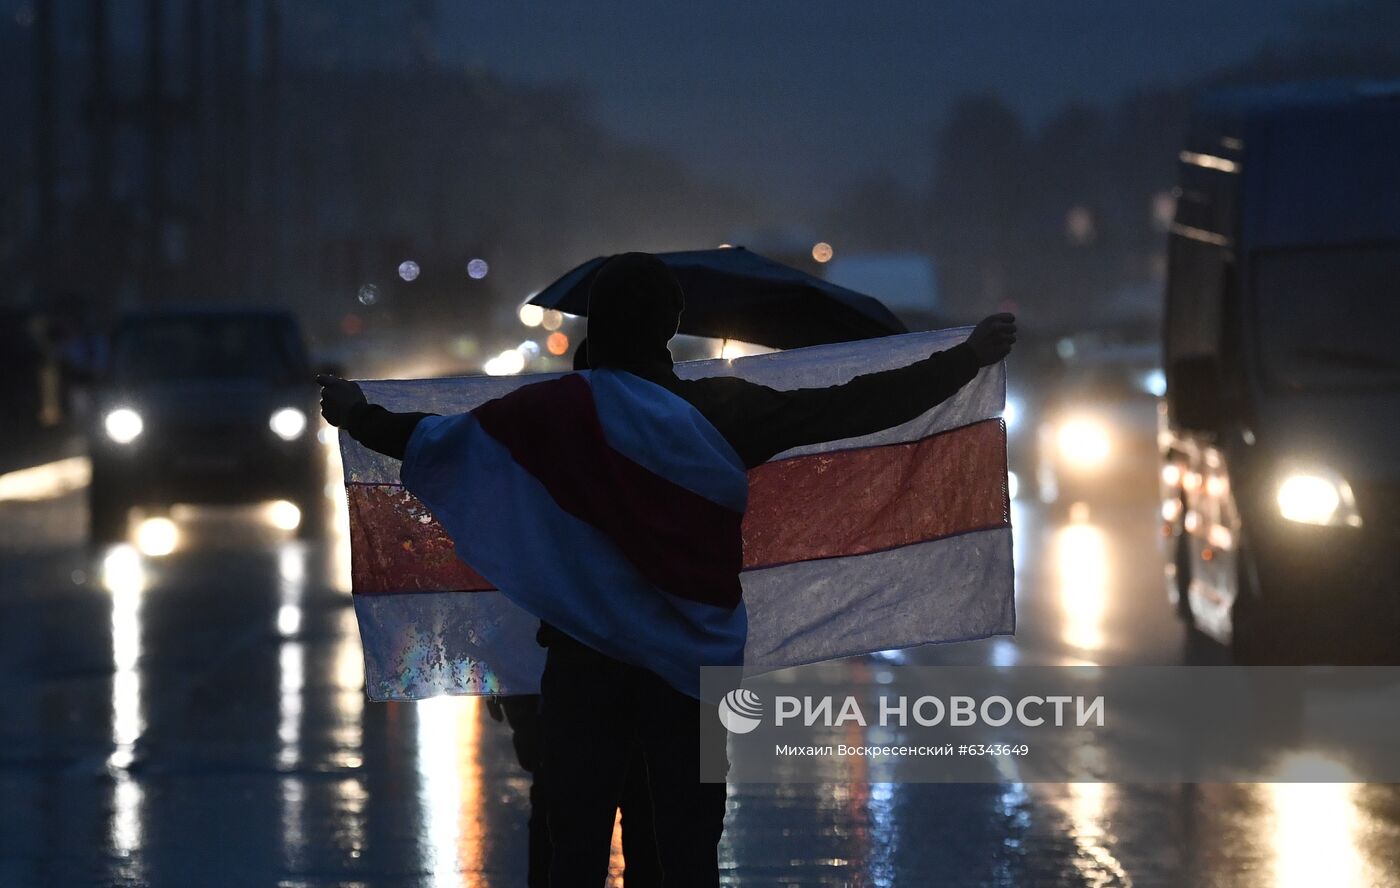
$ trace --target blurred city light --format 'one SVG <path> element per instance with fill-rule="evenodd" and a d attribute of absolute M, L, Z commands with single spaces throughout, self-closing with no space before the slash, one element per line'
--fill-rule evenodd
<path fill-rule="evenodd" d="M 1142 378 L 1141 383 L 1144 390 L 1157 397 L 1161 397 L 1165 395 L 1166 391 L 1166 380 L 1164 372 L 1160 369 L 1154 369 L 1147 372 Z"/>
<path fill-rule="evenodd" d="M 479 348 L 479 344 L 475 337 L 467 335 L 453 337 L 449 343 L 450 353 L 459 358 L 469 359 L 475 356 Z"/>
<path fill-rule="evenodd" d="M 1216 156 L 1192 151 L 1184 150 L 1178 153 L 1181 162 L 1195 166 L 1227 173 L 1234 173 L 1239 171 L 1239 164 L 1234 161 Z"/>
<path fill-rule="evenodd" d="M 502 376 L 518 374 L 524 370 L 525 358 L 517 349 L 509 349 L 486 361 L 483 367 L 486 374 L 493 376 Z"/>
<path fill-rule="evenodd" d="M 376 304 L 379 298 L 379 289 L 377 285 L 371 283 L 362 285 L 359 289 L 357 296 L 358 300 L 362 305 L 369 306 Z"/>
<path fill-rule="evenodd" d="M 179 543 L 179 530 L 174 521 L 164 516 L 144 518 L 138 527 L 136 535 L 136 545 L 141 554 L 152 557 L 164 556 L 173 552 Z"/>
<path fill-rule="evenodd" d="M 297 605 L 285 604 L 279 607 L 277 618 L 278 633 L 284 637 L 290 637 L 296 635 L 300 628 L 302 616 L 302 611 Z"/>
<path fill-rule="evenodd" d="M 741 340 L 724 339 L 716 341 L 716 348 L 715 357 L 727 360 L 731 360 L 754 355 L 770 353 L 775 349 Z"/>
<path fill-rule="evenodd" d="M 146 578 L 141 556 L 130 545 L 117 545 L 102 559 L 101 582 L 111 595 L 110 634 L 113 670 L 110 687 L 111 752 L 107 759 L 113 781 L 112 803 L 109 824 L 111 843 L 118 854 L 128 858 L 141 847 L 143 788 L 127 771 L 134 763 L 136 748 L 146 726 L 142 710 L 142 679 L 139 667 L 142 655 L 142 608 Z"/>
<path fill-rule="evenodd" d="M 278 661 L 279 689 L 278 764 L 284 768 L 293 768 L 299 763 L 304 707 L 303 695 L 305 686 L 305 650 L 303 644 L 295 642 L 284 642 L 280 647 Z"/>
<path fill-rule="evenodd" d="M 831 260 L 833 256 L 833 248 L 829 243 L 823 242 L 818 242 L 813 247 L 811 253 L 813 259 L 819 263 L 825 263 Z"/>
<path fill-rule="evenodd" d="M 469 276 L 473 279 L 479 280 L 485 278 L 489 272 L 489 265 L 484 259 L 478 258 L 473 258 L 468 264 L 467 268 Z"/>
<path fill-rule="evenodd" d="M 1016 499 L 1019 492 L 1019 479 L 1014 471 L 1009 471 L 1007 484 L 1008 492 L 1009 499 Z"/>
<path fill-rule="evenodd" d="M 278 410 L 271 415 L 269 425 L 273 432 L 284 441 L 293 441 L 300 437 L 307 427 L 307 416 L 302 410 L 292 407 L 287 407 Z"/>
<path fill-rule="evenodd" d="M 1083 206 L 1076 206 L 1067 210 L 1065 218 L 1065 230 L 1067 240 L 1074 245 L 1081 246 L 1093 243 L 1097 237 L 1097 229 L 1093 211 Z"/>
<path fill-rule="evenodd" d="M 1108 603 L 1110 582 L 1107 538 L 1102 528 L 1091 525 L 1086 522 L 1074 523 L 1056 530 L 1053 539 L 1053 549 L 1060 603 L 1064 620 L 1062 638 L 1065 643 L 1080 650 L 1093 651 L 1101 649 L 1106 642 L 1103 625 Z"/>
<path fill-rule="evenodd" d="M 89 459 L 85 457 L 71 457 L 60 460 L 7 473 L 0 476 L 0 501 L 31 501 L 55 498 L 85 487 L 90 483 L 91 467 Z"/>
<path fill-rule="evenodd" d="M 135 440 L 141 433 L 144 425 L 141 417 L 135 410 L 128 408 L 118 408 L 108 413 L 104 419 L 104 428 L 108 436 L 115 442 L 121 444 L 128 444 Z"/>
<path fill-rule="evenodd" d="M 1002 416 L 1008 431 L 1013 430 L 1017 425 L 1020 419 L 1022 412 L 1022 402 L 1019 397 L 1009 396 L 1006 399 Z"/>
<path fill-rule="evenodd" d="M 115 595 L 128 596 L 139 594 L 145 588 L 146 576 L 140 554 L 133 546 L 122 544 L 111 548 L 103 558 L 100 580 L 104 588 Z"/>
<path fill-rule="evenodd" d="M 533 340 L 526 340 L 518 345 L 516 350 L 522 353 L 522 355 L 529 357 L 535 357 L 539 355 L 541 351 L 539 343 Z"/>
<path fill-rule="evenodd" d="M 562 326 L 564 318 L 564 314 L 554 309 L 549 309 L 544 312 L 543 318 L 541 323 L 544 329 L 548 331 L 553 331 L 557 330 Z"/>
<path fill-rule="evenodd" d="M 1212 525 L 1207 534 L 1207 540 L 1208 544 L 1216 549 L 1227 551 L 1233 548 L 1234 541 L 1234 537 L 1229 528 L 1219 524 Z"/>
<path fill-rule="evenodd" d="M 1173 488 L 1177 487 L 1181 481 L 1181 471 L 1179 465 L 1172 463 L 1168 463 L 1161 468 L 1161 478 L 1164 485 Z"/>
<path fill-rule="evenodd" d="M 1169 230 L 1175 217 L 1177 197 L 1173 191 L 1158 191 L 1151 197 L 1151 209 L 1150 214 L 1155 228 L 1162 233 Z"/>
<path fill-rule="evenodd" d="M 400 278 L 406 282 L 411 282 L 415 280 L 419 277 L 421 269 L 417 262 L 410 260 L 406 260 L 398 266 L 398 273 Z"/>
<path fill-rule="evenodd" d="M 1068 421 L 1061 425 L 1057 437 L 1057 441 L 1062 456 L 1072 465 L 1082 469 L 1098 466 L 1106 460 L 1111 450 L 1111 441 L 1108 429 L 1100 422 L 1091 419 L 1077 418 Z"/>
<path fill-rule="evenodd" d="M 541 325 L 545 314 L 544 309 L 536 305 L 527 303 L 520 306 L 518 312 L 518 316 L 522 324 L 528 327 L 533 327 Z"/>
<path fill-rule="evenodd" d="M 300 525 L 302 517 L 300 508 L 295 504 L 287 500 L 276 500 L 269 505 L 267 515 L 269 522 L 276 528 L 287 531 L 296 530 Z"/>
<path fill-rule="evenodd" d="M 447 697 L 443 696 L 420 701 L 412 707 L 416 718 L 416 759 L 421 790 L 419 794 L 420 816 L 430 853 L 427 863 L 432 877 L 425 883 L 433 888 L 455 888 L 464 884 L 462 876 L 472 858 L 480 858 L 485 837 L 480 746 L 481 719 L 479 715 L 480 696 Z"/>
<path fill-rule="evenodd" d="M 1277 768 L 1277 783 L 1260 784 L 1271 810 L 1271 843 L 1273 847 L 1273 884 L 1282 888 L 1299 888 L 1316 885 L 1383 885 L 1382 874 L 1371 869 L 1361 851 L 1368 832 L 1357 816 L 1365 787 L 1355 784 L 1356 777 L 1346 765 L 1319 753 L 1292 753 L 1283 757 Z"/>
<path fill-rule="evenodd" d="M 558 356 L 564 355 L 568 350 L 570 346 L 570 341 L 568 336 L 561 332 L 555 332 L 550 335 L 546 341 L 546 348 L 551 355 Z"/>

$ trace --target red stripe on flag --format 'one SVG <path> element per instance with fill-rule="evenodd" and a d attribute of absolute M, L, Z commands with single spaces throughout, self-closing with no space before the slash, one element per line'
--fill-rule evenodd
<path fill-rule="evenodd" d="M 1005 433 L 1001 420 L 993 419 L 955 429 L 912 442 L 810 455 L 765 464 L 749 471 L 750 497 L 744 524 L 745 570 L 801 561 L 863 554 L 1009 524 L 1009 505 L 1006 488 Z"/>
<path fill-rule="evenodd" d="M 744 522 L 744 569 L 754 569 L 801 561 L 863 554 L 1009 524 L 1009 506 L 1006 489 L 1005 432 L 1000 420 L 988 420 L 912 442 L 798 457 L 764 465 L 750 471 L 750 499 Z M 456 557 L 449 537 L 415 497 L 398 485 L 354 485 L 348 487 L 352 535 L 352 579 L 355 594 L 490 589 L 492 585 Z"/>
<path fill-rule="evenodd" d="M 561 509 L 603 532 L 637 571 L 657 588 L 685 599 L 731 609 L 739 604 L 741 591 L 738 575 L 741 564 L 741 513 L 717 504 L 637 464 L 608 445 L 594 402 L 592 389 L 582 375 L 574 374 L 522 387 L 504 397 L 481 405 L 472 414 L 485 432 L 507 449 L 516 463 L 538 480 Z"/>
<path fill-rule="evenodd" d="M 429 592 L 450 590 L 481 591 L 493 589 L 492 585 L 456 556 L 452 540 L 419 500 L 401 486 L 394 484 L 351 484 L 347 489 L 351 536 L 352 586 L 354 594 L 379 594 L 405 592 Z"/>

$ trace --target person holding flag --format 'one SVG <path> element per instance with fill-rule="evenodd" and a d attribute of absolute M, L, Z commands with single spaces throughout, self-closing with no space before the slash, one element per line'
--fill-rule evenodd
<path fill-rule="evenodd" d="M 723 829 L 726 787 L 698 781 L 702 750 L 723 756 L 723 744 L 701 744 L 701 734 L 718 728 L 714 705 L 699 699 L 701 666 L 742 666 L 748 625 L 740 583 L 744 546 L 741 528 L 747 502 L 749 470 L 794 447 L 867 435 L 908 422 L 948 398 L 1010 351 L 1017 335 L 1011 314 L 992 315 L 978 324 L 963 343 L 902 367 L 858 376 L 838 386 L 781 391 L 733 377 L 678 378 L 668 348 L 684 306 L 684 294 L 669 268 L 652 254 L 628 253 L 613 257 L 596 273 L 588 303 L 589 372 L 533 383 L 457 416 L 393 412 L 369 403 L 356 383 L 322 376 L 322 415 L 366 447 L 403 461 L 401 480 L 451 536 L 459 556 L 517 605 L 540 619 L 548 649 L 541 686 L 543 761 L 552 846 L 551 884 L 599 886 L 606 878 L 610 838 L 631 749 L 641 749 L 651 790 L 656 845 L 666 885 L 718 885 L 718 845 Z"/>

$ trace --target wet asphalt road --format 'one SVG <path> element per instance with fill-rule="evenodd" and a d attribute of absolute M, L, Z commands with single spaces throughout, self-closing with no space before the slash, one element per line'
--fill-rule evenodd
<path fill-rule="evenodd" d="M 528 777 L 516 766 L 506 731 L 473 699 L 437 700 L 415 705 L 367 704 L 364 699 L 358 637 L 349 601 L 344 534 L 306 545 L 271 527 L 258 510 L 177 514 L 183 540 L 174 553 L 156 559 L 125 545 L 91 553 L 82 546 L 81 470 L 72 463 L 19 492 L 32 500 L 0 500 L 0 886 L 103 885 L 238 886 L 511 886 L 523 884 Z M 723 862 L 727 885 L 1400 886 L 1400 788 L 1368 785 L 876 785 L 732 787 Z M 1059 523 L 1038 506 L 1016 507 L 1019 637 L 914 651 L 911 662 L 1223 663 L 1221 652 L 1184 636 L 1164 597 L 1151 500 L 1092 508 L 1086 521 Z"/>

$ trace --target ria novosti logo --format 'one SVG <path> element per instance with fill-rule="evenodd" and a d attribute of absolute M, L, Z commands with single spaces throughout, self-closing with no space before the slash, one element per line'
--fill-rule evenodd
<path fill-rule="evenodd" d="M 1013 699 L 998 694 L 982 698 L 968 695 L 955 695 L 945 698 L 927 694 L 913 699 L 903 695 L 878 697 L 878 711 L 867 713 L 856 696 L 850 695 L 840 698 L 829 695 L 773 695 L 773 724 L 780 728 L 793 722 L 805 727 L 888 726 L 907 727 L 912 723 L 921 727 L 946 726 L 956 728 L 978 726 L 1001 727 L 1013 722 L 1030 728 L 1050 724 L 1056 727 L 1067 725 L 1105 727 L 1106 718 L 1104 695 L 1089 697 L 1081 695 L 1030 695 Z M 719 719 L 730 733 L 746 734 L 755 730 L 764 718 L 764 705 L 761 697 L 752 690 L 737 688 L 724 695 L 718 706 Z"/>
<path fill-rule="evenodd" d="M 740 688 L 732 690 L 723 697 L 718 706 L 718 716 L 725 728 L 732 733 L 743 734 L 751 732 L 759 725 L 763 715 L 762 701 L 758 695 L 750 690 Z"/>

